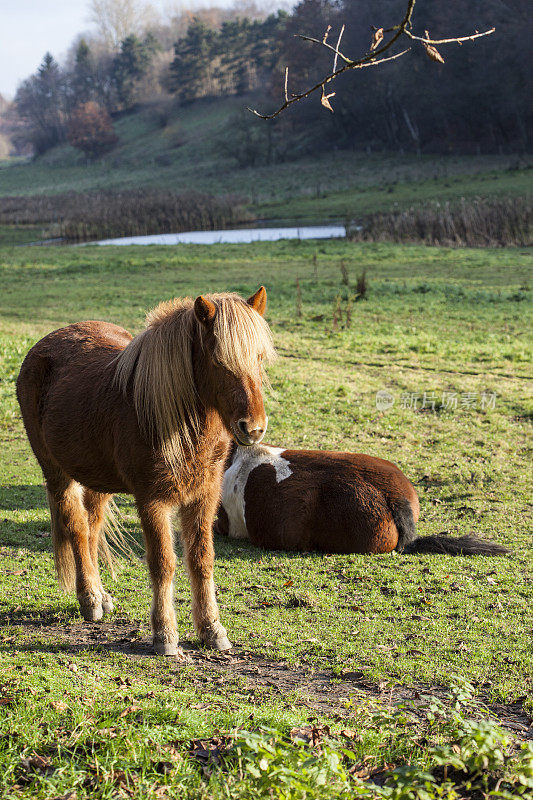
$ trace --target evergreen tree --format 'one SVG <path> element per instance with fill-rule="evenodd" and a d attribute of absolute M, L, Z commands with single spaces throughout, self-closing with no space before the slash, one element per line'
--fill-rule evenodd
<path fill-rule="evenodd" d="M 27 140 L 39 154 L 65 139 L 66 99 L 67 95 L 65 77 L 51 54 L 47 51 L 36 73 L 21 84 L 15 98 L 15 103 L 19 116 L 24 120 L 27 132 Z"/>
<path fill-rule="evenodd" d="M 154 55 L 158 48 L 157 40 L 150 33 L 142 40 L 133 34 L 124 39 L 121 43 L 120 51 L 113 61 L 113 77 L 119 100 L 124 108 L 130 108 L 135 104 L 137 97 L 137 91 L 139 83 L 146 74 Z"/>
<path fill-rule="evenodd" d="M 94 99 L 96 93 L 95 72 L 95 67 L 89 46 L 85 39 L 81 39 L 76 50 L 74 67 L 71 76 L 71 83 L 72 104 L 76 106 Z"/>

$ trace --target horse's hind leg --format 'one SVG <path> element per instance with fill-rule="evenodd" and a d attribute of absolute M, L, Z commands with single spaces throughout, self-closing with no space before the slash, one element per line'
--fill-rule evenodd
<path fill-rule="evenodd" d="M 87 511 L 83 502 L 83 487 L 66 476 L 51 478 L 47 476 L 47 486 L 51 512 L 54 553 L 60 583 L 66 590 L 71 589 L 74 582 L 82 616 L 88 621 L 98 621 L 103 617 L 102 598 L 99 577 L 93 563 L 89 547 L 90 531 Z"/>
<path fill-rule="evenodd" d="M 111 567 L 111 558 L 103 530 L 105 515 L 105 509 L 112 495 L 99 493 L 84 487 L 83 502 L 88 515 L 89 533 L 89 549 L 93 566 L 98 578 L 99 587 L 102 597 L 102 608 L 104 613 L 108 613 L 112 612 L 114 607 L 111 595 L 105 590 L 101 582 L 99 570 L 99 552 L 103 553 L 105 559 Z"/>

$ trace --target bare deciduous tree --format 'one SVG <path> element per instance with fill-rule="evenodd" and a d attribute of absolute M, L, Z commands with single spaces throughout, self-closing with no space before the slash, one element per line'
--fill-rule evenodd
<path fill-rule="evenodd" d="M 263 114 L 254 109 L 248 109 L 263 119 L 272 119 L 280 114 L 291 105 L 300 101 L 315 93 L 320 92 L 321 105 L 333 113 L 330 99 L 335 96 L 335 92 L 327 93 L 327 87 L 341 75 L 347 71 L 375 66 L 398 59 L 408 53 L 411 47 L 385 56 L 383 55 L 405 37 L 417 45 L 423 47 L 429 59 L 444 64 L 444 59 L 436 47 L 453 43 L 460 45 L 466 42 L 494 33 L 495 27 L 481 33 L 477 30 L 472 34 L 441 39 L 432 39 L 427 29 L 424 36 L 415 35 L 412 30 L 412 19 L 416 0 L 407 0 L 404 16 L 399 23 L 389 28 L 374 27 L 368 52 L 359 58 L 353 59 L 345 55 L 340 49 L 345 26 L 342 25 L 335 45 L 328 42 L 331 26 L 327 28 L 321 40 L 301 34 L 297 37 L 329 50 L 333 55 L 332 70 L 315 84 L 301 92 L 289 93 L 289 68 L 285 68 L 284 93 L 284 100 L 276 110 L 269 114 Z"/>
<path fill-rule="evenodd" d="M 96 27 L 99 36 L 110 50 L 118 50 L 121 42 L 128 36 L 132 34 L 140 34 L 147 28 L 149 24 L 157 18 L 157 14 L 151 5 L 137 0 L 91 0 L 89 8 L 89 19 Z"/>

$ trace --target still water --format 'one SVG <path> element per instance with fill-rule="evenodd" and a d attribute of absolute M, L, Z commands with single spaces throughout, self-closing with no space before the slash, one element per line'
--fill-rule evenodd
<path fill-rule="evenodd" d="M 258 241 L 275 241 L 285 239 L 314 239 L 337 238 L 345 237 L 347 231 L 343 225 L 325 225 L 319 226 L 281 227 L 265 228 L 247 228 L 230 230 L 185 232 L 172 234 L 161 234 L 108 239 L 89 243 L 101 245 L 165 245 L 188 244 L 215 244 L 250 243 Z"/>

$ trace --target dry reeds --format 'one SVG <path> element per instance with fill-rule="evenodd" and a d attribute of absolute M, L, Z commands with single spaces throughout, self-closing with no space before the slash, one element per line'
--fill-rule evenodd
<path fill-rule="evenodd" d="M 533 206 L 530 196 L 498 199 L 462 199 L 459 203 L 443 202 L 432 202 L 405 210 L 367 215 L 363 221 L 361 229 L 348 232 L 350 240 L 359 240 L 403 242 L 420 242 L 433 245 L 481 247 L 486 246 L 530 246 L 533 242 Z"/>
<path fill-rule="evenodd" d="M 69 241 L 86 241 L 116 237 L 178 232 L 189 230 L 212 230 L 223 229 L 251 218 L 237 197 L 218 197 L 192 192 L 180 195 L 166 190 L 150 189 L 92 192 L 85 194 L 72 192 L 49 196 L 8 197 L 0 198 L 0 224 L 17 225 L 29 225 L 42 224 L 49 226 L 49 236 L 62 237 Z"/>

